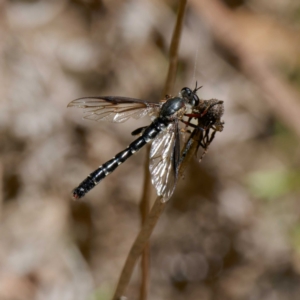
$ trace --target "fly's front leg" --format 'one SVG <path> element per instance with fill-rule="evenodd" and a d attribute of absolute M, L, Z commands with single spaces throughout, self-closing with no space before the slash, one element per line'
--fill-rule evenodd
<path fill-rule="evenodd" d="M 200 146 L 204 149 L 199 159 L 199 162 L 201 162 L 203 158 L 206 154 L 208 151 L 208 149 L 215 136 L 216 132 L 215 129 L 210 136 L 210 134 L 209 128 L 207 131 L 206 129 L 204 136 L 203 136 L 201 141 L 199 141 L 199 148 Z"/>
<path fill-rule="evenodd" d="M 205 134 L 200 144 L 202 148 L 207 149 L 209 145 L 210 145 L 213 140 L 215 136 L 216 132 L 215 129 L 210 135 L 210 131 L 209 129 L 205 131 Z"/>
<path fill-rule="evenodd" d="M 180 130 L 182 133 L 187 133 L 191 134 L 192 132 L 192 131 L 187 129 L 188 127 L 189 126 L 190 126 L 194 128 L 197 128 L 193 126 L 195 125 L 190 123 L 190 122 L 192 118 L 189 118 L 188 121 L 185 121 L 181 120 L 185 125 L 185 127 Z"/>
<path fill-rule="evenodd" d="M 208 111 L 213 105 L 209 105 L 202 113 L 197 113 L 185 114 L 185 116 L 192 118 L 197 118 L 195 119 L 201 118 L 206 115 Z"/>
<path fill-rule="evenodd" d="M 146 127 L 141 127 L 133 131 L 131 134 L 133 136 L 137 135 L 141 135 L 145 130 L 148 126 L 144 126 Z"/>
<path fill-rule="evenodd" d="M 206 154 L 211 143 L 215 137 L 216 131 L 214 130 L 210 136 L 209 131 L 209 130 L 207 130 L 202 140 L 202 141 L 199 142 L 199 146 L 201 146 L 204 150 L 199 159 L 199 162 L 201 162 L 203 158 Z"/>
<path fill-rule="evenodd" d="M 187 125 L 186 127 L 190 126 L 191 127 L 195 129 L 197 128 L 203 130 L 207 129 L 205 128 L 201 128 L 198 126 L 189 122 L 189 121 L 180 120 L 181 122 Z"/>
<path fill-rule="evenodd" d="M 187 126 L 183 129 L 184 131 L 186 127 L 187 128 L 189 126 L 193 128 L 197 128 L 197 126 L 193 124 L 188 122 L 189 121 L 179 120 Z"/>
<path fill-rule="evenodd" d="M 208 142 L 208 138 L 209 130 L 206 130 L 204 135 L 200 141 L 199 142 L 199 146 L 200 146 L 205 150 L 206 150 L 209 144 Z"/>

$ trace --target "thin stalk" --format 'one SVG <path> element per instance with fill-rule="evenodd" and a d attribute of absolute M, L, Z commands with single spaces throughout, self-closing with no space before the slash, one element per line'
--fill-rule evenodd
<path fill-rule="evenodd" d="M 179 45 L 181 37 L 182 28 L 185 11 L 187 1 L 185 0 L 180 0 L 179 5 L 176 23 L 172 37 L 169 53 L 169 67 L 166 81 L 165 86 L 163 92 L 163 96 L 170 94 L 174 85 L 177 71 L 178 61 L 178 55 Z"/>
<path fill-rule="evenodd" d="M 150 209 L 150 198 L 151 186 L 149 168 L 149 162 L 150 148 L 151 147 L 147 146 L 146 153 L 146 157 L 144 167 L 144 181 L 143 194 L 140 203 L 141 225 L 144 225 Z M 141 282 L 139 300 L 145 300 L 147 299 L 149 283 L 149 266 L 150 262 L 149 243 L 147 243 L 144 249 L 142 254 L 141 267 L 141 272 L 142 278 Z"/>
<path fill-rule="evenodd" d="M 180 0 L 179 3 L 178 12 L 176 22 L 173 33 L 169 53 L 169 67 L 163 93 L 163 97 L 167 94 L 171 94 L 172 88 L 174 85 L 178 62 L 178 53 L 183 21 L 185 10 L 187 0 Z M 147 216 L 149 212 L 150 204 L 151 185 L 150 181 L 149 170 L 149 163 L 150 147 L 148 146 L 146 152 L 144 186 L 143 191 L 143 195 L 140 204 L 140 209 L 142 225 L 144 225 Z M 149 243 L 147 243 L 142 254 L 141 266 L 142 276 L 140 291 L 140 300 L 146 300 L 148 292 L 149 280 L 149 270 L 150 258 Z"/>
<path fill-rule="evenodd" d="M 155 226 L 161 215 L 163 211 L 166 204 L 161 201 L 163 197 L 157 197 L 151 210 L 144 224 L 134 242 L 131 248 L 122 271 L 115 293 L 112 300 L 120 300 L 124 293 L 127 286 L 129 282 L 137 260 L 141 254 L 149 239 Z M 198 147 L 198 141 L 200 138 L 201 131 L 195 130 L 195 134 L 190 137 L 186 144 L 190 148 L 186 152 L 179 169 L 179 176 L 182 176 L 189 162 L 195 155 L 197 151 Z"/>

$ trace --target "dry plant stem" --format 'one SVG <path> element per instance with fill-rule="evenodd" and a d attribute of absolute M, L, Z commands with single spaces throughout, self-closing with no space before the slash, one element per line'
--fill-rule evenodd
<path fill-rule="evenodd" d="M 126 288 L 129 282 L 136 262 L 141 253 L 148 242 L 150 236 L 164 208 L 165 204 L 161 202 L 161 197 L 158 197 L 155 202 L 146 220 L 144 225 L 138 235 L 134 242 L 132 247 L 129 253 L 124 266 L 114 295 L 113 300 L 119 300 L 124 294 Z"/>
<path fill-rule="evenodd" d="M 164 88 L 163 97 L 167 94 L 170 94 L 175 81 L 175 79 L 178 61 L 178 51 L 181 34 L 184 15 L 186 4 L 186 0 L 180 0 L 177 17 L 176 23 L 173 34 L 170 47 L 169 55 L 170 59 L 168 73 Z M 149 163 L 150 147 L 148 146 L 146 151 L 145 172 L 144 186 L 142 199 L 140 203 L 140 208 L 141 214 L 142 224 L 143 226 L 147 215 L 149 211 L 150 203 L 150 194 L 151 188 L 149 174 Z M 142 280 L 140 290 L 140 300 L 146 300 L 148 291 L 149 269 L 149 263 L 150 259 L 149 254 L 149 243 L 147 243 L 143 251 L 141 264 L 142 274 Z"/>
<path fill-rule="evenodd" d="M 150 253 L 149 242 L 147 242 L 144 249 L 142 253 L 141 267 L 142 271 L 142 283 L 141 283 L 139 299 L 141 300 L 145 300 L 147 299 L 149 283 L 149 273 L 150 257 Z"/>
<path fill-rule="evenodd" d="M 2 211 L 4 198 L 3 181 L 3 165 L 1 159 L 0 162 L 0 220 L 2 216 Z"/>
<path fill-rule="evenodd" d="M 146 153 L 146 157 L 144 167 L 144 180 L 143 195 L 140 204 L 141 223 L 143 227 L 144 223 L 145 225 L 146 218 L 149 212 L 150 206 L 151 183 L 150 180 L 149 165 L 150 147 L 151 146 L 147 145 Z M 149 278 L 149 266 L 150 262 L 149 249 L 149 243 L 147 243 L 143 251 L 142 256 L 141 265 L 142 279 L 140 288 L 140 292 L 139 299 L 142 300 L 147 300 L 148 289 L 149 283 L 148 284 Z"/>
<path fill-rule="evenodd" d="M 177 19 L 172 38 L 170 47 L 169 56 L 170 61 L 169 62 L 169 67 L 166 81 L 165 86 L 163 92 L 163 97 L 166 95 L 171 93 L 175 80 L 178 62 L 178 52 L 181 35 L 183 21 L 185 10 L 187 0 L 180 0 L 179 5 Z"/>
<path fill-rule="evenodd" d="M 126 288 L 128 284 L 136 262 L 143 250 L 148 241 L 157 222 L 162 213 L 164 208 L 166 204 L 161 202 L 162 197 L 157 197 L 153 206 L 146 220 L 144 225 L 138 235 L 131 249 L 127 258 L 119 280 L 117 288 L 114 295 L 113 300 L 119 300 L 124 294 Z M 194 135 L 194 139 L 192 140 L 189 139 L 187 143 L 190 143 L 189 150 L 186 155 L 180 166 L 179 172 L 179 176 L 182 176 L 190 160 L 194 157 L 198 147 L 198 142 L 200 134 L 200 131 Z"/>
<path fill-rule="evenodd" d="M 294 131 L 300 136 L 300 106 L 299 101 L 300 95 L 283 79 L 275 71 L 271 69 L 265 57 L 254 52 L 253 54 L 245 42 L 245 38 L 239 30 L 239 26 L 235 18 L 235 14 L 223 5 L 220 1 L 212 0 L 208 1 L 202 0 L 190 0 L 192 5 L 209 27 L 216 40 L 225 47 L 238 58 L 242 72 L 257 85 L 265 95 L 265 99 L 271 108 L 278 117 Z"/>

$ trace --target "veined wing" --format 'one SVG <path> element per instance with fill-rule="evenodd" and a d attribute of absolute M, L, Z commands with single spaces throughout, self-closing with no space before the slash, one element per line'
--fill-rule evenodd
<path fill-rule="evenodd" d="M 95 121 L 106 121 L 119 123 L 124 122 L 131 118 L 139 119 L 147 115 L 152 116 L 157 116 L 159 112 L 160 108 L 162 104 L 158 103 L 154 103 L 132 98 L 124 97 L 106 96 L 101 97 L 89 97 L 81 98 L 71 101 L 68 105 L 68 107 L 76 107 L 84 109 L 84 118 Z"/>
<path fill-rule="evenodd" d="M 178 177 L 178 170 L 180 155 L 180 146 L 178 124 L 179 123 L 175 122 L 170 124 L 166 131 L 162 131 L 158 136 L 153 142 L 151 146 L 150 155 L 150 161 L 149 168 L 150 170 L 152 183 L 155 187 L 158 195 L 163 197 L 162 201 L 165 202 L 171 197 L 175 189 Z"/>

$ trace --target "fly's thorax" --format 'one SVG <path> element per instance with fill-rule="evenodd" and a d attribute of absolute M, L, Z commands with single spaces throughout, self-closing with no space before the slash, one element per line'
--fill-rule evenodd
<path fill-rule="evenodd" d="M 156 118 L 148 128 L 150 127 L 155 128 L 156 131 L 160 132 L 166 129 L 170 123 L 168 119 L 158 116 L 160 117 Z"/>
<path fill-rule="evenodd" d="M 172 121 L 177 118 L 181 119 L 185 113 L 186 111 L 186 107 L 187 103 L 186 102 L 183 98 L 178 97 L 175 97 L 168 99 L 163 105 L 160 112 L 160 113 L 159 117 L 167 120 Z"/>

